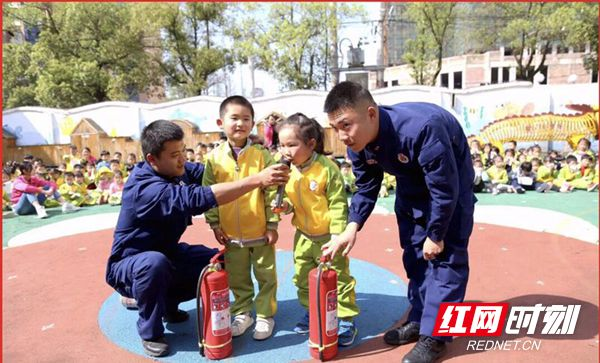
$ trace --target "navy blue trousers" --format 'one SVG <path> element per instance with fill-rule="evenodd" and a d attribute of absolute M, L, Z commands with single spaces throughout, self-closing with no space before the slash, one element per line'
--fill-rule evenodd
<path fill-rule="evenodd" d="M 164 335 L 164 328 L 162 319 L 166 312 L 172 312 L 176 311 L 180 302 L 190 300 L 196 297 L 197 281 L 202 270 L 218 250 L 199 245 L 189 245 L 185 243 L 179 243 L 177 251 L 174 257 L 170 259 L 162 253 L 154 251 L 143 252 L 126 258 L 111 265 L 107 278 L 108 283 L 123 296 L 136 298 L 139 309 L 139 317 L 137 323 L 138 333 L 143 340 L 154 340 Z"/>
<path fill-rule="evenodd" d="M 444 240 L 444 250 L 436 259 L 429 261 L 423 259 L 423 247 L 426 236 L 426 223 L 425 218 L 421 216 L 416 219 L 402 212 L 396 204 L 396 215 L 399 228 L 400 240 L 403 251 L 403 264 L 409 280 L 408 291 L 408 299 L 412 307 L 408 317 L 408 321 L 420 323 L 420 335 L 432 336 L 432 335 L 441 302 L 463 302 L 469 274 L 468 254 L 467 247 L 473 224 L 473 213 L 465 211 L 458 206 L 450 223 L 450 227 Z M 435 339 L 443 341 L 451 341 L 452 337 L 435 337 Z"/>

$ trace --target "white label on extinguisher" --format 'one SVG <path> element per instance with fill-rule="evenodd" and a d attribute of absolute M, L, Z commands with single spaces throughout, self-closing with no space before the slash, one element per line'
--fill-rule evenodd
<path fill-rule="evenodd" d="M 330 290 L 326 296 L 326 332 L 327 336 L 337 336 L 338 330 L 337 304 L 337 290 Z"/>
<path fill-rule="evenodd" d="M 219 336 L 227 334 L 231 331 L 230 309 L 229 292 L 229 288 L 212 292 L 210 297 L 211 307 L 211 321 L 212 331 L 214 336 Z"/>

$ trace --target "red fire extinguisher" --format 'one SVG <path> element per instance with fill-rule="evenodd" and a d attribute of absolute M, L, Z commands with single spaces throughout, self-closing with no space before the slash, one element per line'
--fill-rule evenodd
<path fill-rule="evenodd" d="M 322 361 L 329 360 L 335 357 L 338 351 L 338 329 L 337 306 L 337 273 L 331 267 L 328 257 L 321 257 L 320 263 L 317 268 L 310 271 L 309 276 L 309 348 L 311 356 Z"/>
<path fill-rule="evenodd" d="M 198 343 L 201 355 L 213 360 L 226 358 L 231 355 L 233 350 L 230 311 L 229 291 L 227 272 L 223 269 L 219 258 L 223 256 L 225 250 L 223 249 L 211 258 L 210 262 L 202 271 L 199 278 L 197 288 L 197 321 Z"/>

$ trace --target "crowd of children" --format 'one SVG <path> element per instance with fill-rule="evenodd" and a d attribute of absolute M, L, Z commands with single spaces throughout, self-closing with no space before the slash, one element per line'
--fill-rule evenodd
<path fill-rule="evenodd" d="M 576 189 L 595 191 L 598 187 L 598 162 L 597 158 L 590 149 L 590 142 L 586 137 L 579 140 L 575 150 L 564 157 L 558 151 L 549 151 L 544 155 L 540 146 L 535 145 L 526 149 L 517 149 L 517 141 L 510 141 L 503 153 L 496 147 L 488 143 L 482 147 L 479 141 L 475 139 L 471 141 L 470 148 L 475 173 L 474 186 L 474 192 L 479 193 L 486 192 L 495 195 L 502 193 L 515 193 L 522 194 L 528 191 L 536 191 L 542 193 L 549 191 L 570 192 Z"/>

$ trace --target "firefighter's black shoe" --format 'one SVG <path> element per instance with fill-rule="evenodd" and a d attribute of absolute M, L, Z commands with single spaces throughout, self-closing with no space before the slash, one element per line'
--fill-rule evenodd
<path fill-rule="evenodd" d="M 445 342 L 437 340 L 431 337 L 422 335 L 417 343 L 403 358 L 402 363 L 433 363 L 444 354 L 446 350 L 446 346 Z"/>
<path fill-rule="evenodd" d="M 161 357 L 167 355 L 169 352 L 169 348 L 166 338 L 162 337 L 157 339 L 151 340 L 142 340 L 143 347 L 146 354 L 153 357 Z"/>
<path fill-rule="evenodd" d="M 185 311 L 179 310 L 179 309 L 173 312 L 167 312 L 163 318 L 163 321 L 167 323 L 173 323 L 171 324 L 181 323 L 187 321 L 189 317 L 189 314 Z"/>
<path fill-rule="evenodd" d="M 407 321 L 401 327 L 387 331 L 384 336 L 384 340 L 387 344 L 394 345 L 402 345 L 407 344 L 418 341 L 419 337 L 420 323 Z"/>

